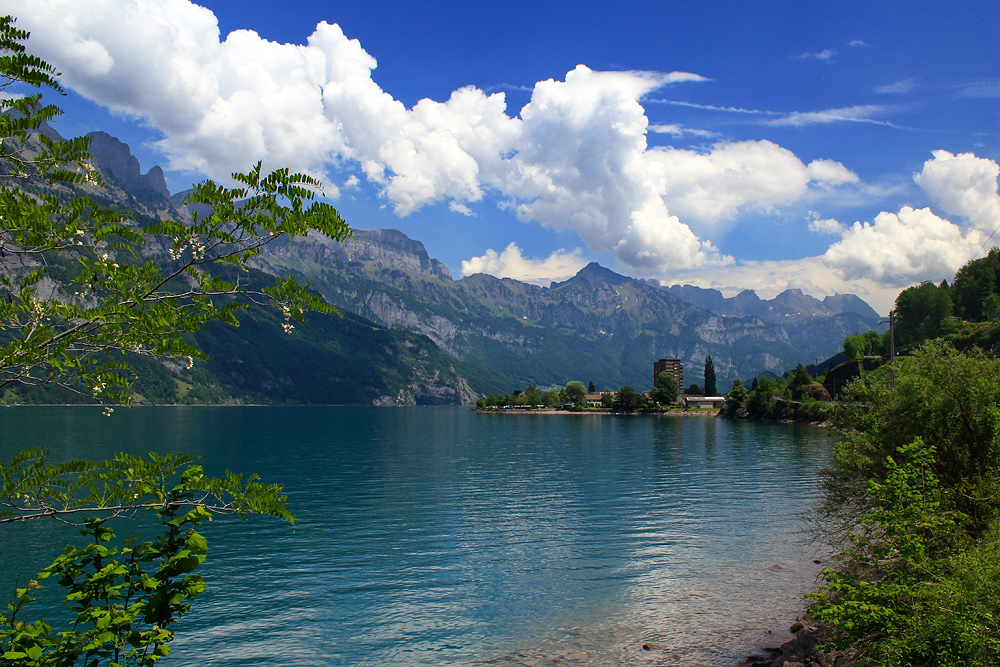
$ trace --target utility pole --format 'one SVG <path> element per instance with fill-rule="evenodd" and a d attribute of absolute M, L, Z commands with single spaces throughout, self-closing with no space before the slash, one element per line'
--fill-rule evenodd
<path fill-rule="evenodd" d="M 889 320 L 879 322 L 884 323 L 888 322 L 889 326 L 890 340 L 890 382 L 891 388 L 894 388 L 895 384 L 894 362 L 896 354 L 895 353 L 894 331 L 895 319 L 895 313 L 893 309 L 889 314 Z"/>

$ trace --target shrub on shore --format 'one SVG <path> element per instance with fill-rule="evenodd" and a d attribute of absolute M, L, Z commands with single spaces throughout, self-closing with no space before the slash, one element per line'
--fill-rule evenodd
<path fill-rule="evenodd" d="M 840 539 L 843 549 L 834 566 L 823 571 L 827 583 L 812 597 L 811 613 L 830 628 L 833 647 L 853 653 L 857 664 L 884 667 L 899 665 L 983 666 L 1000 664 L 1000 385 L 1000 363 L 977 353 L 963 354 L 942 343 L 929 343 L 898 366 L 896 386 L 876 376 L 860 379 L 848 390 L 835 422 L 845 433 L 836 447 L 831 466 L 823 472 L 825 491 L 816 526 L 828 539 Z"/>
<path fill-rule="evenodd" d="M 802 364 L 779 381 L 766 378 L 756 380 L 756 386 L 749 392 L 740 380 L 734 380 L 731 391 L 725 395 L 725 401 L 720 414 L 729 417 L 744 417 L 769 420 L 783 420 L 816 423 L 827 421 L 830 413 L 829 396 L 822 387 L 809 376 Z"/>

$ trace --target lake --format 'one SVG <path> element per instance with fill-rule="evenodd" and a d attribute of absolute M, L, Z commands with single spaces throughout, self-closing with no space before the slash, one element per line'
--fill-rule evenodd
<path fill-rule="evenodd" d="M 731 665 L 755 646 L 777 642 L 802 608 L 801 594 L 816 585 L 816 549 L 802 532 L 801 516 L 816 498 L 816 469 L 828 460 L 834 435 L 815 427 L 695 417 L 473 414 L 462 408 L 286 407 L 120 407 L 108 418 L 96 407 L 0 407 L 0 455 L 4 460 L 23 447 L 49 446 L 55 459 L 108 456 L 118 451 L 172 450 L 200 455 L 208 473 L 258 472 L 265 481 L 283 483 L 299 523 L 294 528 L 270 518 L 218 519 L 204 527 L 211 551 L 202 571 L 210 587 L 177 629 L 178 637 L 164 666 L 309 665 Z M 48 564 L 72 533 L 54 523 L 0 527 L 0 591 Z"/>

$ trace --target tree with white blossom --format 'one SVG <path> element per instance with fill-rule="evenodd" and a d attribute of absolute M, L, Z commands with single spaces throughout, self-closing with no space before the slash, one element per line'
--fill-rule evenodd
<path fill-rule="evenodd" d="M 62 113 L 57 106 L 43 104 L 41 94 L 20 95 L 21 88 L 61 90 L 53 67 L 25 50 L 29 35 L 8 16 L 0 20 L 0 386 L 59 384 L 103 404 L 131 403 L 129 355 L 180 360 L 188 366 L 203 355 L 185 336 L 216 320 L 236 326 L 239 311 L 255 303 L 279 307 L 287 333 L 308 309 L 330 312 L 334 309 L 289 276 L 264 287 L 252 284 L 247 262 L 272 240 L 317 232 L 342 241 L 351 231 L 333 207 L 316 199 L 320 185 L 313 177 L 281 169 L 265 174 L 260 165 L 233 176 L 233 188 L 208 181 L 198 184 L 186 201 L 199 205 L 189 221 L 166 219 L 141 225 L 126 212 L 100 206 L 91 195 L 102 180 L 90 161 L 84 137 L 61 142 L 44 134 L 44 124 Z M 0 467 L 0 524 L 53 520 L 80 526 L 85 545 L 71 545 L 47 568 L 14 592 L 14 599 L 0 614 L 0 664 L 14 666 L 151 665 L 169 653 L 173 625 L 189 611 L 206 584 L 195 571 L 205 559 L 207 544 L 195 527 L 217 515 L 267 514 L 294 523 L 280 486 L 228 473 L 221 478 L 207 477 L 194 457 L 152 453 L 145 457 L 121 453 L 106 461 L 51 462 L 45 449 L 22 451 Z M 61 628 L 31 616 L 35 591 L 51 581 L 64 588 L 72 619 Z M 154 515 L 152 538 L 115 539 L 116 520 Z"/>

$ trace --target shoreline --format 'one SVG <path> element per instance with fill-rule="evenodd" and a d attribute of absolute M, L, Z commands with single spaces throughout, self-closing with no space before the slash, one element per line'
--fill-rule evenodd
<path fill-rule="evenodd" d="M 776 641 L 762 641 L 753 646 L 744 647 L 746 652 L 745 657 L 733 663 L 734 667 L 849 667 L 852 663 L 848 657 L 837 653 L 831 654 L 821 651 L 820 647 L 826 639 L 825 628 L 809 616 L 806 608 L 789 625 L 779 630 L 767 630 L 768 634 Z M 523 408 L 474 409 L 469 411 L 479 414 L 553 415 L 629 416 L 710 417 L 722 417 L 718 410 L 667 410 L 655 412 L 620 413 L 605 409 L 569 410 L 550 408 L 533 409 Z M 797 424 L 796 420 L 775 420 L 774 423 Z M 823 428 L 831 428 L 828 422 L 809 424 Z M 643 643 L 643 650 L 652 650 L 652 643 Z"/>
<path fill-rule="evenodd" d="M 829 639 L 825 627 L 810 617 L 807 612 L 801 615 L 784 631 L 791 634 L 791 638 L 777 646 L 769 646 L 763 645 L 755 649 L 734 667 L 849 667 L 854 664 L 852 656 L 841 652 L 828 653 L 819 648 Z"/>
<path fill-rule="evenodd" d="M 656 416 L 712 417 L 720 417 L 719 412 L 715 410 L 667 410 L 652 412 L 642 412 L 638 411 L 630 413 L 616 412 L 609 410 L 595 409 L 577 410 L 567 410 L 551 408 L 529 409 L 506 408 L 494 409 L 484 409 L 474 408 L 469 411 L 478 414 L 506 414 L 529 415 L 577 415 L 631 417 Z"/>
<path fill-rule="evenodd" d="M 752 624 L 757 632 L 757 636 L 750 636 L 734 635 L 724 626 L 720 625 L 720 631 L 715 632 L 708 636 L 698 636 L 710 628 L 694 626 L 695 631 L 691 635 L 690 643 L 695 646 L 704 642 L 720 647 L 725 657 L 725 662 L 707 662 L 695 661 L 694 664 L 713 664 L 737 666 L 742 665 L 780 665 L 785 663 L 774 663 L 775 655 L 763 648 L 777 647 L 780 643 L 783 647 L 787 640 L 794 640 L 788 632 L 789 625 L 802 613 L 804 607 L 800 598 L 797 605 L 794 600 L 790 600 L 791 604 L 781 606 L 785 609 L 773 614 L 769 612 L 765 615 L 760 615 L 760 621 Z M 634 427 L 641 427 L 643 432 L 647 430 L 657 432 L 662 428 L 671 429 L 675 428 L 682 429 L 683 419 L 680 423 L 670 417 L 702 417 L 715 416 L 711 410 L 694 411 L 673 410 L 656 413 L 646 413 L 644 414 L 666 415 L 666 420 L 657 420 L 652 425 L 646 420 L 635 421 Z M 563 415 L 584 414 L 603 416 L 616 414 L 609 411 L 588 410 L 584 411 L 558 410 L 506 410 L 502 411 L 483 411 L 487 412 L 501 412 L 505 414 L 559 414 Z M 491 431 L 498 429 L 503 425 L 513 428 L 518 421 L 501 420 L 501 422 L 483 422 L 481 418 L 471 417 L 465 417 L 465 419 L 479 424 L 481 428 Z M 791 547 L 789 558 L 802 562 L 810 562 L 812 558 L 811 550 L 805 550 L 800 546 Z M 653 650 L 647 649 L 638 655 L 648 659 L 655 659 L 673 654 L 666 652 L 665 647 L 653 646 Z M 448 419 L 455 418 L 462 419 L 463 414 L 467 415 L 471 412 L 467 407 L 461 410 L 455 409 L 448 411 Z M 723 623 L 733 623 L 733 628 L 744 631 L 737 615 L 728 620 L 722 619 Z M 765 596 L 747 596 L 748 603 L 747 607 L 755 607 L 760 604 L 760 599 Z M 372 416 L 386 413 L 368 408 Z M 779 562 L 786 565 L 785 560 L 774 561 L 768 560 L 762 564 L 766 566 L 773 562 Z M 784 540 L 775 540 L 775 534 L 771 533 L 766 539 L 772 542 Z M 599 430 L 603 432 L 605 427 L 611 428 L 614 422 L 607 423 L 602 426 Z M 565 422 L 566 428 L 576 429 L 571 422 Z M 584 432 L 588 432 L 581 422 L 576 422 Z M 633 424 L 631 419 L 627 424 L 620 425 L 619 429 Z M 539 432 L 546 433 L 552 433 L 548 427 Z M 805 580 L 804 587 L 808 589 L 811 582 Z M 723 422 L 718 423 L 719 428 L 727 425 Z M 79 407 L 99 407 L 95 406 L 79 405 Z M 156 419 L 155 415 L 150 414 L 151 419 Z M 541 420 L 547 424 L 552 420 Z M 531 427 L 529 431 L 535 431 L 536 427 Z M 701 431 L 703 427 L 698 427 L 695 431 Z M 668 659 L 666 662 L 656 664 L 670 664 Z M 524 431 L 520 427 L 514 431 Z M 759 655 L 762 659 L 752 659 Z M 561 430 L 565 427 L 559 426 L 557 430 Z M 558 424 L 565 424 L 557 419 Z M 543 426 L 540 422 L 537 429 Z M 725 598 L 719 598 L 720 603 Z M 768 658 L 766 663 L 762 658 Z M 506 426 L 501 430 L 508 430 Z M 634 644 L 631 649 L 636 650 Z M 103 423 L 104 418 L 99 418 Z M 563 664 L 573 664 L 569 662 Z M 555 665 L 549 667 L 559 667 Z M 692 427 L 697 425 L 688 425 Z"/>

